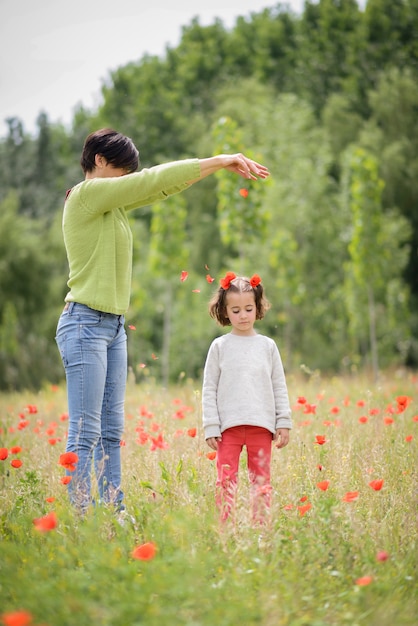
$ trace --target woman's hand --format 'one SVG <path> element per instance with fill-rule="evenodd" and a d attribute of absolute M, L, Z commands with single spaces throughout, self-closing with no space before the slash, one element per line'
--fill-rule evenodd
<path fill-rule="evenodd" d="M 262 165 L 240 153 L 230 155 L 224 154 L 199 160 L 201 173 L 199 178 L 188 182 L 191 184 L 208 176 L 222 169 L 225 169 L 242 177 L 249 180 L 266 179 L 270 174 L 268 168 Z"/>

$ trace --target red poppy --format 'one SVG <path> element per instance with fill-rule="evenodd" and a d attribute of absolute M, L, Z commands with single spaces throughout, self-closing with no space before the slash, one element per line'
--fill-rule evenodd
<path fill-rule="evenodd" d="M 394 423 L 394 419 L 392 417 L 386 416 L 384 419 L 384 424 L 386 425 L 390 425 Z"/>
<path fill-rule="evenodd" d="M 38 406 L 29 404 L 29 405 L 26 406 L 27 411 L 31 414 L 36 414 L 38 411 L 37 407 Z"/>
<path fill-rule="evenodd" d="M 133 331 L 134 331 L 136 330 L 136 326 L 134 325 L 129 325 L 128 328 Z"/>
<path fill-rule="evenodd" d="M 246 188 L 242 188 L 239 190 L 239 194 L 244 198 L 247 198 L 249 194 L 249 192 Z"/>
<path fill-rule="evenodd" d="M 366 403 L 365 402 L 364 400 L 358 400 L 356 404 L 359 407 L 364 407 Z"/>
<path fill-rule="evenodd" d="M 261 279 L 259 275 L 255 274 L 250 278 L 250 285 L 254 288 L 258 286 L 261 282 Z"/>
<path fill-rule="evenodd" d="M 357 500 L 359 493 L 358 491 L 353 491 L 355 492 L 346 492 L 346 494 L 342 498 L 344 502 L 352 502 L 356 500 Z"/>
<path fill-rule="evenodd" d="M 360 424 L 361 422 L 362 424 L 367 423 L 368 419 L 368 417 L 366 416 L 361 416 L 361 418 L 360 416 L 358 420 Z"/>
<path fill-rule="evenodd" d="M 5 626 L 29 626 L 32 622 L 33 618 L 30 612 L 23 610 L 17 610 L 19 611 L 6 612 L 1 615 L 1 619 L 4 625 Z"/>
<path fill-rule="evenodd" d="M 215 459 L 217 454 L 216 451 L 211 451 L 207 453 L 206 456 L 209 460 L 213 460 Z"/>
<path fill-rule="evenodd" d="M 414 415 L 412 419 L 414 422 L 418 422 L 418 415 L 415 415 L 415 417 Z"/>
<path fill-rule="evenodd" d="M 23 464 L 21 460 L 19 459 L 13 459 L 11 462 L 11 466 L 14 468 L 20 468 L 22 465 Z"/>
<path fill-rule="evenodd" d="M 8 449 L 6 448 L 0 448 L 0 460 L 6 460 L 8 456 Z"/>
<path fill-rule="evenodd" d="M 308 502 L 307 504 L 300 506 L 298 506 L 299 514 L 300 516 L 304 516 L 312 507 L 312 504 Z"/>
<path fill-rule="evenodd" d="M 324 481 L 318 482 L 316 485 L 320 490 L 325 491 L 328 489 L 330 482 L 331 481 L 325 480 Z"/>
<path fill-rule="evenodd" d="M 60 478 L 60 481 L 63 485 L 67 485 L 71 482 L 72 478 L 71 476 L 64 476 Z"/>
<path fill-rule="evenodd" d="M 397 412 L 400 413 L 404 412 L 413 399 L 407 396 L 398 396 L 397 398 L 396 396 L 397 408 Z"/>
<path fill-rule="evenodd" d="M 187 280 L 188 276 L 188 272 L 187 271 L 183 271 L 182 270 L 181 275 L 180 279 L 182 283 L 183 282 Z"/>
<path fill-rule="evenodd" d="M 361 586 L 366 586 L 370 584 L 373 580 L 373 577 L 371 576 L 365 576 L 359 578 L 355 581 L 356 585 Z"/>
<path fill-rule="evenodd" d="M 384 562 L 389 559 L 389 554 L 385 551 L 379 551 L 376 556 L 376 560 L 380 562 Z"/>
<path fill-rule="evenodd" d="M 332 407 L 330 411 L 334 414 L 338 414 L 340 412 L 340 408 L 337 406 L 333 406 L 335 407 Z"/>
<path fill-rule="evenodd" d="M 413 439 L 413 435 L 408 435 L 405 437 L 405 441 L 407 442 L 411 442 Z"/>
<path fill-rule="evenodd" d="M 79 459 L 77 454 L 73 452 L 67 452 L 65 453 L 60 455 L 59 462 L 59 464 L 66 468 L 67 470 L 71 471 L 75 471 L 76 467 L 76 463 L 77 463 Z"/>
<path fill-rule="evenodd" d="M 301 396 L 300 395 L 297 399 L 297 403 L 300 404 L 305 404 L 307 403 L 307 399 L 305 397 Z"/>
<path fill-rule="evenodd" d="M 151 445 L 150 449 L 151 451 L 155 451 L 157 449 L 165 449 L 169 447 L 168 443 L 164 441 L 162 433 L 160 433 L 157 438 L 151 437 Z"/>
<path fill-rule="evenodd" d="M 316 435 L 315 437 L 316 441 L 313 443 L 320 445 L 322 445 L 326 443 L 326 437 L 323 435 Z"/>
<path fill-rule="evenodd" d="M 46 502 L 51 503 L 55 501 L 55 497 L 48 497 L 44 500 L 46 500 Z"/>
<path fill-rule="evenodd" d="M 48 532 L 56 528 L 58 524 L 57 516 L 53 510 L 50 513 L 40 518 L 34 519 L 33 523 L 38 531 L 43 532 Z"/>
<path fill-rule="evenodd" d="M 294 505 L 290 503 L 286 505 L 284 505 L 283 509 L 286 510 L 292 510 L 294 507 Z"/>
<path fill-rule="evenodd" d="M 157 550 L 156 545 L 152 542 L 148 542 L 134 548 L 131 554 L 134 559 L 145 561 L 150 561 L 155 557 Z"/>
<path fill-rule="evenodd" d="M 376 491 L 380 491 L 381 490 L 384 483 L 384 480 L 382 479 L 376 479 L 369 482 L 369 486 Z"/>
<path fill-rule="evenodd" d="M 236 278 L 236 274 L 233 272 L 227 272 L 225 276 L 225 277 L 220 280 L 220 286 L 225 290 L 229 289 L 231 282 Z"/>
<path fill-rule="evenodd" d="M 13 454 L 19 454 L 22 450 L 23 449 L 19 446 L 14 446 L 10 449 L 10 453 Z"/>
<path fill-rule="evenodd" d="M 214 282 L 215 279 L 213 278 L 208 274 L 206 276 L 206 280 L 209 284 L 210 283 Z"/>
<path fill-rule="evenodd" d="M 188 436 L 193 438 L 196 437 L 197 431 L 197 429 L 195 428 L 191 428 L 187 430 L 187 434 Z"/>
<path fill-rule="evenodd" d="M 316 405 L 314 404 L 306 403 L 304 407 L 304 411 L 302 411 L 306 414 L 316 414 Z"/>

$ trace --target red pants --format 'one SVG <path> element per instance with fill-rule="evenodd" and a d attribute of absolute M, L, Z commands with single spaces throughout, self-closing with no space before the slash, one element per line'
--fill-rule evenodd
<path fill-rule="evenodd" d="M 247 425 L 234 427 L 226 430 L 222 433 L 222 441 L 218 442 L 217 459 L 217 504 L 220 510 L 222 520 L 226 520 L 234 508 L 238 481 L 239 460 L 243 447 L 247 447 L 248 473 L 252 488 L 251 499 L 253 518 L 261 521 L 266 508 L 270 506 L 270 465 L 273 434 L 265 428 Z"/>

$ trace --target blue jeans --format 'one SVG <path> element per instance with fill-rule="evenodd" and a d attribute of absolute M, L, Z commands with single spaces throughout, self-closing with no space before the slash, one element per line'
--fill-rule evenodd
<path fill-rule="evenodd" d="M 79 458 L 75 472 L 66 471 L 72 478 L 69 487 L 70 500 L 80 511 L 85 511 L 91 502 L 91 475 L 93 458 L 100 500 L 106 503 L 113 503 L 118 509 L 122 508 L 123 493 L 121 489 L 121 455 L 120 444 L 124 426 L 124 404 L 127 374 L 127 340 L 124 324 L 124 317 L 94 310 L 83 304 L 69 302 L 59 319 L 56 336 L 56 340 L 65 369 L 67 387 L 69 422 L 66 452 L 76 452 Z"/>

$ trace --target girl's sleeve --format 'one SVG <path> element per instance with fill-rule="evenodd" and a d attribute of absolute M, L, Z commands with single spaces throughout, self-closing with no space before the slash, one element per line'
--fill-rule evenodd
<path fill-rule="evenodd" d="M 276 430 L 279 428 L 284 428 L 291 429 L 292 425 L 291 412 L 284 369 L 279 351 L 274 341 L 273 342 L 272 367 L 272 382 L 275 401 L 276 417 Z"/>
<path fill-rule="evenodd" d="M 200 175 L 200 165 L 198 159 L 187 159 L 160 165 L 134 173 L 119 177 L 101 178 L 96 178 L 85 181 L 80 189 L 80 198 L 87 211 L 93 214 L 102 214 L 118 208 L 129 210 L 146 206 L 154 202 L 163 200 L 169 196 L 182 191 L 189 187 L 190 181 L 198 179 Z"/>
<path fill-rule="evenodd" d="M 205 434 L 205 439 L 213 437 L 219 437 L 221 434 L 221 427 L 217 401 L 218 386 L 220 374 L 218 346 L 213 342 L 209 349 L 204 369 L 203 380 L 202 400 L 203 410 L 203 426 Z"/>

